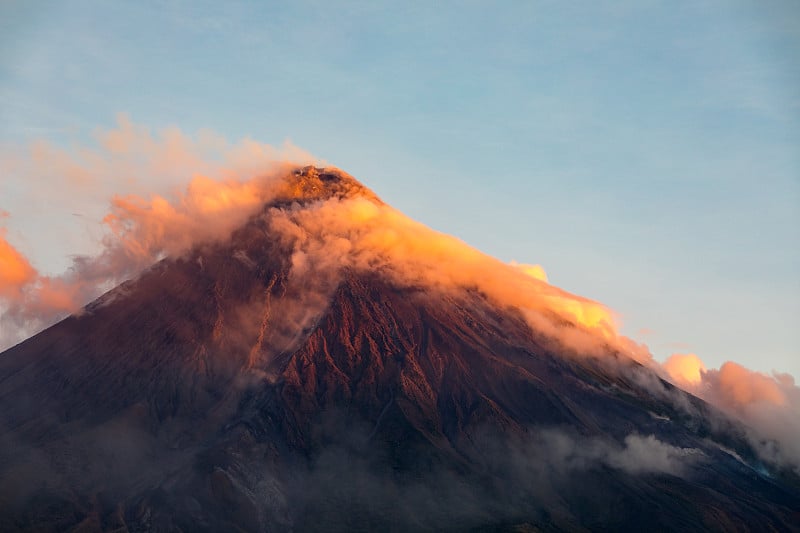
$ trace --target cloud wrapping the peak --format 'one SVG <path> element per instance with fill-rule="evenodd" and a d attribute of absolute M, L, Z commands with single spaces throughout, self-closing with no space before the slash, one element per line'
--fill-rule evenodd
<path fill-rule="evenodd" d="M 14 203 L 0 205 L 7 221 L 75 220 L 74 214 L 96 221 L 89 229 L 94 241 L 92 253 L 75 255 L 64 273 L 51 275 L 40 272 L 31 258 L 26 257 L 7 240 L 5 228 L 0 235 L 0 350 L 78 309 L 115 285 L 134 276 L 163 256 L 182 254 L 195 243 L 225 238 L 272 195 L 277 179 L 297 166 L 318 162 L 313 156 L 289 143 L 277 148 L 248 139 L 232 144 L 208 130 L 190 136 L 173 127 L 155 134 L 121 114 L 115 129 L 95 131 L 95 144 L 64 149 L 41 139 L 27 147 L 2 146 L 0 156 L 4 179 L 0 186 L 0 199 Z M 52 248 L 71 238 L 59 224 L 44 236 L 44 248 Z M 18 207 L 29 205 L 49 207 L 34 213 Z"/>
<path fill-rule="evenodd" d="M 566 292 L 544 281 L 544 269 L 503 263 L 469 246 L 459 239 L 435 231 L 407 217 L 392 207 L 364 197 L 333 198 L 310 205 L 296 205 L 292 208 L 273 209 L 270 215 L 271 230 L 280 235 L 293 247 L 293 276 L 308 276 L 311 270 L 314 276 L 339 271 L 346 268 L 364 272 L 381 272 L 402 286 L 444 289 L 478 289 L 500 307 L 515 307 L 523 312 L 536 330 L 562 342 L 578 354 L 599 354 L 612 345 L 619 350 L 634 353 L 633 344 L 618 335 L 613 315 L 603 304 Z"/>

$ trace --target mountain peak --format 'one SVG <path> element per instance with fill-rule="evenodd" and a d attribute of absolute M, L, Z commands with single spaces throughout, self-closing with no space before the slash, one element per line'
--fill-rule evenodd
<path fill-rule="evenodd" d="M 309 165 L 294 170 L 285 177 L 283 183 L 284 187 L 275 198 L 279 201 L 284 200 L 305 202 L 310 201 L 325 200 L 333 198 L 345 199 L 360 196 L 381 204 L 383 203 L 376 194 L 349 174 L 335 167 L 318 167 Z"/>
<path fill-rule="evenodd" d="M 603 306 L 544 283 L 539 272 L 502 263 L 404 216 L 347 173 L 335 168 L 307 166 L 249 184 L 246 210 L 235 204 L 224 214 L 242 224 L 229 234 L 224 217 L 201 219 L 203 242 L 165 259 L 78 314 L 0 354 L 0 530 L 258 531 L 481 530 L 725 530 L 756 523 L 764 529 L 792 530 L 800 512 L 800 481 L 794 471 L 762 463 L 744 428 L 688 394 L 665 383 L 650 368 L 618 355 L 629 349 L 617 337 Z"/>

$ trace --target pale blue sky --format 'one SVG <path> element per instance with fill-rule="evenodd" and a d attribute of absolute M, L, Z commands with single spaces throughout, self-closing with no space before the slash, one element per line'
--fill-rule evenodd
<path fill-rule="evenodd" d="M 800 378 L 800 85 L 800 3 L 793 1 L 641 1 L 623 2 L 140 2 L 4 2 L 0 4 L 0 143 L 16 145 L 43 138 L 66 145 L 87 140 L 97 127 L 112 128 L 118 111 L 155 130 L 174 124 L 187 132 L 209 127 L 233 141 L 246 136 L 277 145 L 286 139 L 353 174 L 406 214 L 499 258 L 542 264 L 556 286 L 602 301 L 620 313 L 627 333 L 647 343 L 660 360 L 674 351 L 694 351 L 712 367 L 729 358 L 763 371 L 785 370 Z M 13 213 L 7 224 L 42 270 L 57 269 L 52 255 L 31 245 L 48 224 L 46 211 L 19 217 L 9 187 L 0 207 Z"/>

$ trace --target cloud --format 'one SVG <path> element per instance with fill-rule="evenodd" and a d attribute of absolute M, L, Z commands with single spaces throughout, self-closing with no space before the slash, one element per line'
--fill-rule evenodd
<path fill-rule="evenodd" d="M 706 372 L 706 367 L 699 357 L 694 354 L 691 353 L 687 354 L 673 354 L 662 365 L 674 383 L 681 386 L 692 386 L 702 382 L 702 372 Z"/>
<path fill-rule="evenodd" d="M 763 459 L 779 464 L 790 465 L 800 472 L 800 391 L 791 375 L 779 373 L 769 375 L 753 371 L 733 362 L 726 362 L 718 369 L 707 370 L 702 361 L 694 354 L 674 354 L 663 365 L 672 382 L 710 403 L 728 415 L 744 422 L 749 429 L 749 439 Z"/>
<path fill-rule="evenodd" d="M 26 257 L 7 241 L 5 228 L 0 228 L 0 346 L 19 340 L 26 330 L 25 325 L 40 326 L 66 312 L 73 311 L 81 290 L 81 283 L 41 275 L 31 264 Z"/>
<path fill-rule="evenodd" d="M 517 268 L 524 273 L 535 279 L 540 280 L 538 281 L 548 282 L 547 274 L 542 266 L 537 264 L 528 264 L 518 263 L 512 260 L 510 263 L 510 265 Z"/>
<path fill-rule="evenodd" d="M 14 299 L 20 297 L 23 287 L 29 284 L 36 278 L 37 274 L 26 258 L 6 240 L 7 229 L 0 227 L 0 298 Z"/>
<path fill-rule="evenodd" d="M 715 394 L 721 398 L 727 405 L 740 406 L 762 403 L 779 406 L 786 405 L 788 401 L 788 395 L 784 392 L 784 388 L 794 386 L 793 378 L 780 376 L 771 377 L 757 372 L 751 371 L 733 362 L 727 362 L 717 371 L 711 371 L 705 381 L 712 384 Z"/>
<path fill-rule="evenodd" d="M 219 182 L 203 176 L 197 176 L 190 181 L 185 191 L 176 195 L 171 199 L 156 194 L 147 199 L 135 195 L 115 196 L 112 200 L 111 212 L 103 220 L 113 234 L 106 241 L 106 251 L 120 255 L 135 268 L 144 267 L 161 255 L 178 256 L 188 250 L 196 243 L 207 242 L 227 237 L 252 214 L 259 209 L 270 196 L 269 192 L 277 177 L 289 169 L 279 165 L 280 170 L 275 171 L 273 162 L 270 176 L 248 181 L 227 180 Z"/>
<path fill-rule="evenodd" d="M 633 474 L 648 473 L 661 473 L 682 474 L 687 466 L 703 455 L 698 449 L 676 447 L 661 441 L 652 435 L 644 436 L 636 434 L 630 434 L 624 440 L 624 447 L 620 449 L 611 448 L 604 458 L 609 465 Z"/>
<path fill-rule="evenodd" d="M 46 195 L 53 186 L 60 192 L 70 193 L 65 197 L 71 202 L 80 200 L 76 193 L 93 193 L 93 199 L 107 200 L 113 194 L 128 192 L 141 195 L 183 187 L 190 177 L 204 176 L 217 180 L 247 180 L 262 173 L 276 162 L 306 164 L 318 161 L 312 155 L 288 142 L 276 147 L 245 138 L 233 144 L 211 130 L 201 130 L 193 135 L 186 134 L 176 127 L 168 127 L 154 134 L 149 128 L 133 123 L 128 115 L 120 113 L 115 128 L 95 130 L 91 143 L 77 144 L 64 148 L 42 139 L 23 147 L 11 145 L 3 148 L 3 167 L 19 180 L 21 175 L 35 180 L 42 186 L 31 188 L 38 194 Z"/>
<path fill-rule="evenodd" d="M 677 447 L 660 440 L 653 435 L 643 435 L 632 433 L 626 436 L 621 444 L 606 438 L 596 437 L 586 438 L 558 428 L 549 428 L 535 433 L 527 440 L 516 444 L 511 450 L 512 462 L 519 464 L 523 470 L 534 470 L 533 477 L 562 476 L 571 472 L 588 470 L 606 466 L 620 470 L 632 475 L 661 474 L 684 476 L 688 474 L 688 467 L 703 459 L 704 455 L 699 449 Z"/>
<path fill-rule="evenodd" d="M 711 370 L 703 374 L 703 379 L 698 391 L 700 396 L 724 411 L 743 420 L 753 431 L 751 439 L 764 458 L 779 463 L 791 463 L 800 473 L 800 389 L 795 384 L 794 378 L 787 374 L 772 373 L 772 376 L 750 370 L 734 362 L 726 362 L 717 370 Z"/>
<path fill-rule="evenodd" d="M 0 153 L 4 176 L 0 194 L 16 206 L 30 205 L 41 206 L 35 213 L 17 208 L 13 218 L 4 210 L 0 218 L 52 224 L 41 236 L 45 250 L 72 238 L 56 220 L 74 220 L 73 213 L 85 213 L 98 222 L 93 253 L 74 256 L 65 272 L 53 275 L 42 273 L 6 239 L 6 229 L 0 230 L 0 350 L 68 314 L 74 312 L 106 290 L 142 271 L 163 256 L 177 256 L 196 243 L 224 238 L 273 195 L 278 178 L 299 165 L 318 162 L 314 157 L 289 143 L 277 148 L 246 139 L 234 144 L 207 130 L 190 137 L 174 127 L 155 134 L 120 114 L 116 128 L 95 131 L 93 143 L 63 149 L 41 139 L 27 147 L 3 146 Z"/>
<path fill-rule="evenodd" d="M 632 343 L 618 334 L 613 313 L 600 303 L 567 292 L 547 283 L 542 267 L 503 263 L 473 248 L 456 238 L 438 232 L 410 219 L 390 206 L 369 198 L 357 197 L 333 198 L 310 205 L 298 204 L 288 208 L 273 209 L 269 218 L 271 230 L 280 235 L 293 247 L 293 276 L 316 275 L 350 269 L 365 272 L 381 272 L 403 287 L 433 287 L 443 290 L 477 289 L 501 307 L 514 307 L 523 311 L 537 330 L 563 342 L 578 354 L 606 352 L 608 345 L 641 357 Z"/>

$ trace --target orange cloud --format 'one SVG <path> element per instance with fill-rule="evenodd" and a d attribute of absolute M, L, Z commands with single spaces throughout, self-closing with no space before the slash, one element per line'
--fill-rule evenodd
<path fill-rule="evenodd" d="M 775 374 L 771 376 L 749 370 L 738 364 L 726 361 L 718 370 L 711 370 L 704 375 L 701 397 L 719 407 L 728 413 L 741 419 L 753 429 L 752 441 L 765 458 L 774 462 L 792 464 L 800 473 L 800 389 L 796 386 L 793 378 L 786 374 Z"/>
<path fill-rule="evenodd" d="M 0 297 L 5 298 L 16 298 L 20 295 L 22 288 L 35 280 L 38 274 L 25 257 L 12 246 L 6 239 L 6 228 L 0 228 Z"/>
<path fill-rule="evenodd" d="M 800 389 L 795 384 L 794 378 L 786 373 L 769 375 L 750 370 L 734 362 L 726 362 L 718 369 L 708 369 L 695 354 L 674 354 L 662 365 L 672 382 L 708 402 L 727 414 L 744 422 L 750 429 L 751 441 L 763 458 L 781 464 L 790 464 L 800 471 Z"/>
<path fill-rule="evenodd" d="M 669 375 L 676 384 L 693 386 L 702 382 L 702 373 L 706 371 L 706 367 L 699 357 L 694 354 L 690 353 L 688 354 L 674 354 L 667 359 L 663 366 Z"/>
<path fill-rule="evenodd" d="M 530 264 L 518 263 L 515 261 L 511 261 L 510 265 L 515 267 L 524 273 L 528 275 L 534 279 L 544 282 L 548 281 L 547 275 L 544 269 L 541 265 L 535 264 Z"/>
<path fill-rule="evenodd" d="M 17 205 L 48 205 L 48 218 L 74 221 L 73 213 L 80 213 L 82 221 L 103 221 L 107 234 L 97 237 L 93 255 L 77 257 L 63 275 L 47 277 L 39 274 L 30 259 L 23 256 L 0 235 L 0 349 L 84 305 L 118 283 L 133 276 L 164 255 L 177 255 L 199 242 L 226 237 L 272 194 L 271 185 L 277 177 L 295 166 L 318 162 L 312 155 L 288 143 L 277 148 L 248 139 L 232 144 L 209 130 L 190 136 L 173 127 L 154 133 L 120 113 L 115 129 L 95 131 L 96 144 L 64 149 L 41 139 L 28 147 L 0 146 L 0 163 L 3 168 L 0 196 L 10 195 Z M 70 236 L 62 224 L 43 237 L 51 248 L 60 245 L 57 235 Z"/>
<path fill-rule="evenodd" d="M 20 339 L 24 334 L 26 325 L 40 326 L 55 318 L 62 313 L 75 311 L 79 307 L 81 283 L 56 279 L 41 275 L 31 264 L 29 260 L 6 240 L 6 228 L 0 228 L 0 327 L 0 344 L 10 344 Z M 2 213 L 3 218 L 8 217 L 7 213 Z"/>
<path fill-rule="evenodd" d="M 412 220 L 390 206 L 368 196 L 343 199 L 335 199 L 287 210 L 275 210 L 271 215 L 273 230 L 283 234 L 295 246 L 294 263 L 298 268 L 297 275 L 306 273 L 308 269 L 331 272 L 345 267 L 368 271 L 378 270 L 390 276 L 399 284 L 410 286 L 433 286 L 445 289 L 475 287 L 499 305 L 516 307 L 525 312 L 535 329 L 568 344 L 579 353 L 600 352 L 610 343 L 628 352 L 632 343 L 621 341 L 612 312 L 600 303 L 569 293 L 547 283 L 543 268 L 536 266 L 503 263 L 474 249 L 458 239 L 435 231 L 418 222 Z M 552 318 L 573 324 L 570 329 Z"/>
<path fill-rule="evenodd" d="M 772 405 L 781 406 L 787 404 L 787 399 L 782 390 L 781 383 L 766 375 L 751 371 L 736 363 L 727 362 L 720 367 L 716 377 L 716 390 L 722 400 L 731 406 L 744 406 L 763 402 Z"/>

